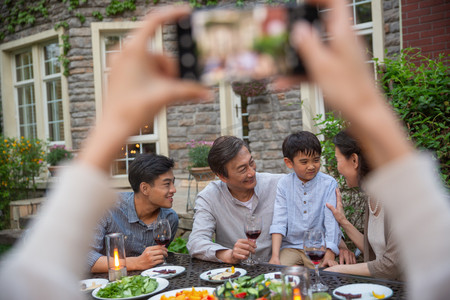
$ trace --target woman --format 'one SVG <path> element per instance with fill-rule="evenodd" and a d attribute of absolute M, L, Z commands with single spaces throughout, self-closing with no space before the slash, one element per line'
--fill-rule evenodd
<path fill-rule="evenodd" d="M 333 213 L 337 221 L 343 228 L 348 236 L 364 254 L 364 263 L 360 263 L 352 265 L 338 265 L 325 269 L 328 271 L 393 279 L 398 279 L 400 274 L 398 266 L 398 254 L 392 233 L 392 228 L 390 227 L 382 205 L 375 198 L 368 198 L 367 204 L 365 210 L 364 235 L 359 232 L 346 218 L 344 212 L 340 193 L 337 189 L 337 207 L 327 204 L 327 206 Z M 361 181 L 370 170 L 355 139 L 351 137 L 344 131 L 337 134 L 333 141 L 335 145 L 335 153 L 339 173 L 344 176 L 349 187 L 355 187 L 359 186 Z"/>

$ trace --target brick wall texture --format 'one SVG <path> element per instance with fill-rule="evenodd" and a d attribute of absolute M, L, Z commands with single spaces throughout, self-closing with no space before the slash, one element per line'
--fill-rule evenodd
<path fill-rule="evenodd" d="M 432 57 L 437 57 L 439 53 L 444 53 L 449 56 L 450 40 L 450 2 L 447 0 L 429 0 L 425 1 L 415 0 L 402 0 L 402 17 L 403 47 L 414 47 L 421 48 L 423 54 Z"/>

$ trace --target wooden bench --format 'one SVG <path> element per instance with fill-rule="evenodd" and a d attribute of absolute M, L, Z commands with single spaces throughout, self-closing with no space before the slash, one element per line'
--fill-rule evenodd
<path fill-rule="evenodd" d="M 11 229 L 20 229 L 20 219 L 32 215 L 36 214 L 39 208 L 46 198 L 42 197 L 43 198 L 37 198 L 11 201 L 9 205 L 10 205 L 10 221 Z"/>

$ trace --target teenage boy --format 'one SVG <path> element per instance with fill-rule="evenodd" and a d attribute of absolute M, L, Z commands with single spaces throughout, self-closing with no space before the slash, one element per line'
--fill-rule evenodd
<path fill-rule="evenodd" d="M 107 272 L 106 247 L 104 241 L 107 234 L 121 231 L 125 236 L 125 247 L 127 266 L 127 270 L 145 270 L 163 262 L 167 254 L 167 247 L 156 245 L 153 236 L 153 230 L 155 222 L 160 219 L 168 219 L 171 226 L 171 242 L 174 238 L 178 225 L 178 217 L 175 211 L 171 209 L 175 192 L 174 182 L 175 178 L 172 171 L 174 164 L 173 160 L 162 155 L 146 154 L 141 154 L 133 160 L 129 167 L 129 182 L 134 192 L 119 193 L 119 200 L 116 207 L 110 210 L 106 216 L 101 220 L 96 230 L 95 239 L 88 257 L 88 262 L 91 272 Z"/>
<path fill-rule="evenodd" d="M 280 179 L 278 183 L 272 223 L 270 230 L 272 237 L 272 256 L 269 263 L 275 264 L 290 265 L 299 264 L 312 268 L 313 264 L 306 256 L 303 250 L 303 238 L 306 231 L 310 229 L 320 229 L 324 231 L 327 249 L 323 262 L 334 261 L 335 255 L 339 254 L 338 246 L 340 238 L 340 228 L 333 215 L 325 207 L 326 202 L 336 207 L 336 191 L 337 183 L 334 178 L 319 171 L 320 167 L 321 149 L 320 142 L 314 134 L 306 131 L 301 131 L 290 135 L 283 142 L 282 148 L 285 165 L 294 171 Z"/>

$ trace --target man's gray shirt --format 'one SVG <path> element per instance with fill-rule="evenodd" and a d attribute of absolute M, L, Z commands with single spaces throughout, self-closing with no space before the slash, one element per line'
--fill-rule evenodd
<path fill-rule="evenodd" d="M 106 255 L 105 235 L 117 232 L 123 233 L 125 237 L 125 251 L 127 257 L 141 255 L 146 247 L 156 245 L 153 236 L 153 230 L 154 222 L 148 225 L 143 222 L 137 215 L 134 202 L 134 192 L 123 192 L 118 194 L 119 198 L 117 205 L 106 214 L 100 221 L 96 229 L 94 241 L 91 245 L 91 251 L 89 252 L 87 261 L 90 269 L 94 265 L 99 258 Z M 161 208 L 157 219 L 168 219 L 171 227 L 171 243 L 175 236 L 178 226 L 178 215 L 173 209 Z"/>
<path fill-rule="evenodd" d="M 244 229 L 245 215 L 251 213 L 262 217 L 263 226 L 261 234 L 257 240 L 257 246 L 255 258 L 258 258 L 267 263 L 271 257 L 272 243 L 269 232 L 272 221 L 274 203 L 276 195 L 276 189 L 278 180 L 284 175 L 280 174 L 256 173 L 256 177 L 257 183 L 254 190 L 254 195 L 251 209 L 247 208 L 244 203 L 234 198 L 231 194 L 226 184 L 220 180 L 211 182 L 198 195 L 196 199 L 195 211 L 193 228 L 188 241 L 187 247 L 191 256 L 204 260 L 210 261 L 221 262 L 216 256 L 216 251 L 220 250 L 233 249 L 234 245 L 238 239 L 245 239 L 246 237 Z M 211 241 L 215 232 L 215 242 Z"/>

